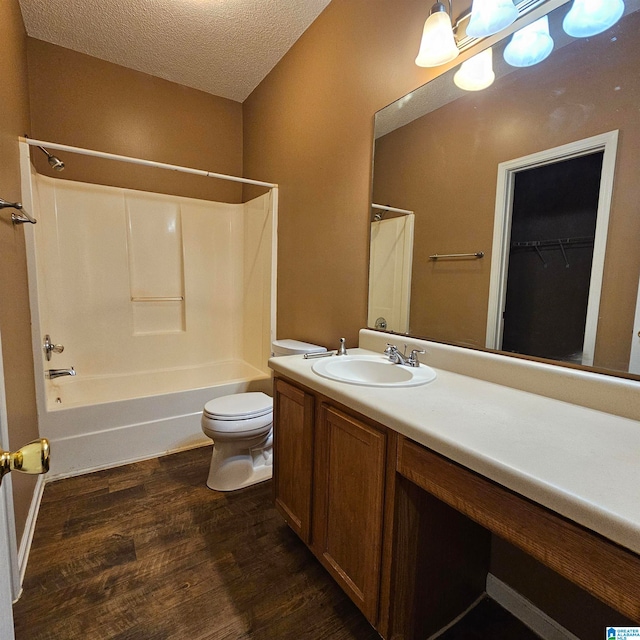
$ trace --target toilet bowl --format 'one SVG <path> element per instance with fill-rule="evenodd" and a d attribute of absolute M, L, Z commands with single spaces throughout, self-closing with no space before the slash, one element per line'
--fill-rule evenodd
<path fill-rule="evenodd" d="M 273 399 L 262 392 L 246 392 L 214 398 L 205 404 L 201 420 L 202 430 L 214 443 L 207 485 L 211 489 L 219 491 L 234 491 L 270 479 L 272 475 L 272 449 Z M 310 353 L 326 351 L 324 347 L 293 340 L 278 340 L 271 345 L 274 356 Z"/>
<path fill-rule="evenodd" d="M 211 464 L 207 484 L 209 488 L 220 491 L 229 491 L 242 488 L 269 479 L 272 474 L 271 470 L 273 409 L 272 398 L 262 392 L 250 392 L 219 397 L 208 402 L 204 408 L 201 421 L 203 432 L 214 441 Z"/>

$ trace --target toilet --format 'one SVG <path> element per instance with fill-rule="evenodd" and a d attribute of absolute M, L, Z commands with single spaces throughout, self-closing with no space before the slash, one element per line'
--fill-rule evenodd
<path fill-rule="evenodd" d="M 204 407 L 201 422 L 203 433 L 213 440 L 214 444 L 207 486 L 211 489 L 219 491 L 234 491 L 270 479 L 272 475 L 272 451 L 273 399 L 263 392 L 246 392 L 215 398 L 207 402 Z M 272 355 L 277 356 L 323 352 L 327 351 L 324 347 L 294 340 L 275 340 L 272 345 Z"/>

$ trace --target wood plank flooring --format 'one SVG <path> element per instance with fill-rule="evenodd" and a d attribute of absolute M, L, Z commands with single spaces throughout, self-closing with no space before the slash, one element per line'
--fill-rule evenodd
<path fill-rule="evenodd" d="M 48 484 L 45 489 L 22 593 L 14 609 L 17 640 L 167 640 L 304 639 L 367 640 L 380 638 L 272 507 L 270 481 L 234 493 L 218 493 L 205 488 L 211 449 L 207 447 Z"/>

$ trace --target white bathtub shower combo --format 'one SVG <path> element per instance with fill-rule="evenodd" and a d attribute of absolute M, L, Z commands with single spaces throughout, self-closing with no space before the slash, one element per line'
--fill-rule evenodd
<path fill-rule="evenodd" d="M 267 365 L 275 330 L 275 275 L 277 212 L 277 186 L 259 183 L 270 188 L 266 194 L 243 204 L 227 204 L 50 178 L 37 174 L 30 161 L 28 141 L 20 141 L 24 207 L 38 220 L 36 225 L 24 225 L 27 246 L 37 398 L 41 436 L 50 439 L 52 451 L 51 477 L 64 477 L 209 443 L 200 426 L 203 406 L 218 397 L 245 392 L 270 393 L 270 375 Z M 47 361 L 42 347 L 45 334 L 65 348 Z M 76 375 L 47 379 L 48 370 L 74 368 Z M 77 155 L 65 157 L 67 164 L 83 160 Z M 92 155 L 114 158 L 108 154 L 85 152 Z"/>

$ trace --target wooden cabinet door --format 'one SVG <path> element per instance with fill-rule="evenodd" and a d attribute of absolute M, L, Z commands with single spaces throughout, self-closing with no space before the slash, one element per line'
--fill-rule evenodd
<path fill-rule="evenodd" d="M 275 505 L 289 525 L 308 545 L 310 541 L 313 447 L 314 397 L 280 379 L 276 379 L 274 401 L 274 465 L 273 472 Z"/>
<path fill-rule="evenodd" d="M 322 405 L 316 430 L 316 441 L 313 549 L 325 566 L 374 626 L 377 622 L 383 535 L 383 511 L 387 434 L 327 405 Z"/>

